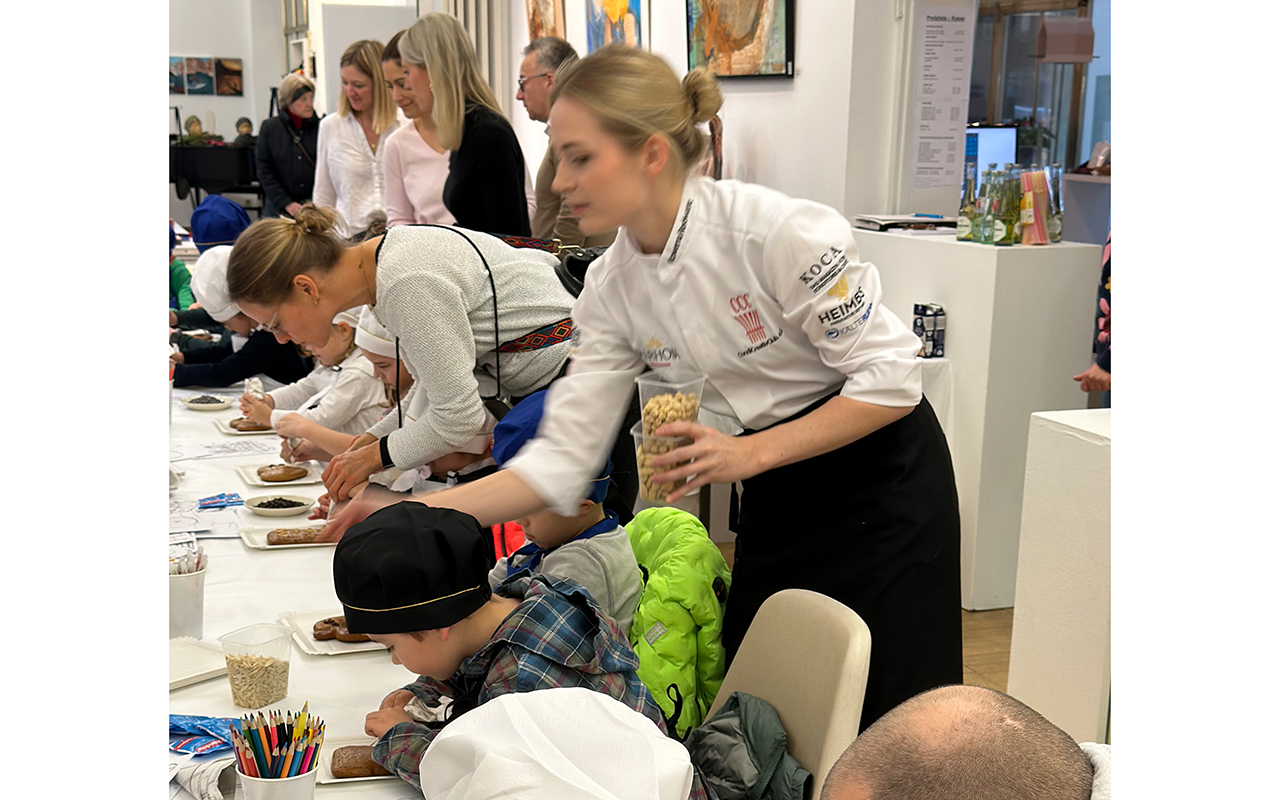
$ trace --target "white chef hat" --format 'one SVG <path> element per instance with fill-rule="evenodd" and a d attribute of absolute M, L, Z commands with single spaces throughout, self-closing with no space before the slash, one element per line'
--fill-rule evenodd
<path fill-rule="evenodd" d="M 345 323 L 349 325 L 354 332 L 359 326 L 359 318 L 366 306 L 361 305 L 349 310 L 340 312 L 333 318 L 332 323 L 335 325 L 339 323 Z"/>
<path fill-rule="evenodd" d="M 501 695 L 456 718 L 440 731 L 419 762 L 423 795 L 444 800 L 494 800 L 511 797 L 516 786 L 522 799 L 575 800 L 683 800 L 688 797 L 694 774 L 686 747 L 662 734 L 653 721 L 608 695 L 580 686 Z"/>
<path fill-rule="evenodd" d="M 363 307 L 355 329 L 355 344 L 359 347 L 374 354 L 392 358 L 396 357 L 395 337 L 377 321 L 369 307 Z"/>
<path fill-rule="evenodd" d="M 226 244 L 207 248 L 198 258 L 193 266 L 190 287 L 196 300 L 216 322 L 224 323 L 242 312 L 239 306 L 230 299 L 227 287 L 227 269 L 232 248 Z"/>

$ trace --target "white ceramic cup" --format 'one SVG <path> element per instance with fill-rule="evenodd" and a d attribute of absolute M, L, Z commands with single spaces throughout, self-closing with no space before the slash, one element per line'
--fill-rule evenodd
<path fill-rule="evenodd" d="M 318 764 L 305 773 L 289 778 L 264 779 L 247 776 L 237 770 L 245 800 L 310 800 L 314 797 Z"/>
<path fill-rule="evenodd" d="M 196 573 L 170 575 L 169 594 L 169 638 L 184 637 L 203 638 L 204 587 L 207 566 Z"/>

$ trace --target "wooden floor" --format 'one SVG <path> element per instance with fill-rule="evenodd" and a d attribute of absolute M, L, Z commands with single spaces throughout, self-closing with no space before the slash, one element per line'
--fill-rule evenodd
<path fill-rule="evenodd" d="M 962 617 L 964 683 L 1002 691 L 1007 691 L 1009 660 L 1013 619 L 1013 608 L 974 612 L 959 610 Z M 716 542 L 730 567 L 732 567 L 734 546 L 733 542 Z"/>

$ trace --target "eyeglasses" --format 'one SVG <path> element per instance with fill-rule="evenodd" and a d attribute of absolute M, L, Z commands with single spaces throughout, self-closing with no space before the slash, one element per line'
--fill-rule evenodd
<path fill-rule="evenodd" d="M 278 308 L 269 321 L 269 322 L 262 326 L 263 330 L 274 335 L 280 332 L 275 327 L 280 311 Z"/>
<path fill-rule="evenodd" d="M 517 83 L 520 90 L 523 91 L 527 82 L 536 78 L 550 77 L 555 73 L 547 72 L 541 74 L 524 77 L 520 77 L 517 79 Z"/>

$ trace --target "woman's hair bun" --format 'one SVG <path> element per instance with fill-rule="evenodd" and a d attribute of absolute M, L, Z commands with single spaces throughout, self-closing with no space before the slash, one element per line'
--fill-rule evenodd
<path fill-rule="evenodd" d="M 337 212 L 333 209 L 325 207 L 319 207 L 308 201 L 301 208 L 294 218 L 294 223 L 306 233 L 328 233 L 336 228 Z"/>
<path fill-rule="evenodd" d="M 717 81 L 707 68 L 700 67 L 688 72 L 682 80 L 682 87 L 691 104 L 693 123 L 705 123 L 713 118 L 722 106 L 723 100 Z"/>

